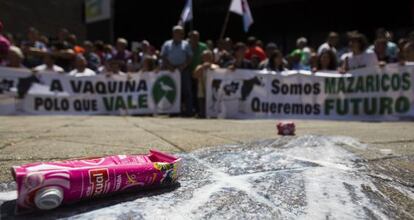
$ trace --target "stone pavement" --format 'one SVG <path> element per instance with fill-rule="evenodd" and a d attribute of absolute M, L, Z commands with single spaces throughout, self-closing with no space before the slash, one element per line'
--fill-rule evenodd
<path fill-rule="evenodd" d="M 65 159 L 70 158 L 119 154 L 145 153 L 148 149 L 153 148 L 169 152 L 186 152 L 205 147 L 259 140 L 278 138 L 275 128 L 276 120 L 210 120 L 158 117 L 127 117 L 93 116 L 21 116 L 17 117 L 0 117 L 0 182 L 12 181 L 9 169 L 12 165 L 35 161 Z M 373 123 L 365 122 L 313 121 L 296 121 L 298 136 L 309 134 L 329 136 L 350 136 L 370 146 L 367 150 L 360 150 L 351 146 L 346 146 L 351 151 L 375 163 L 379 161 L 391 164 L 399 168 L 414 171 L 414 164 L 406 158 L 412 158 L 414 154 L 414 122 Z"/>
<path fill-rule="evenodd" d="M 112 200 L 102 199 L 93 206 L 86 202 L 47 213 L 41 217 L 57 218 L 93 219 L 103 214 L 110 219 L 156 218 L 157 214 L 164 215 L 182 209 L 172 217 L 196 219 L 223 218 L 253 218 L 272 219 L 276 217 L 287 218 L 323 219 L 338 218 L 391 218 L 414 219 L 414 122 L 395 122 L 389 123 L 324 121 L 295 121 L 297 126 L 297 137 L 277 137 L 275 128 L 276 120 L 208 120 L 162 117 L 57 116 L 18 117 L 0 117 L 0 197 L 1 217 L 12 216 L 12 203 L 1 203 L 12 199 L 16 192 L 1 192 L 12 190 L 10 170 L 11 165 L 32 162 L 105 155 L 145 153 L 152 148 L 181 155 L 187 162 L 178 189 L 141 194 L 137 197 L 121 196 Z M 155 208 L 170 203 L 167 209 Z M 186 206 L 186 210 L 177 206 Z"/>

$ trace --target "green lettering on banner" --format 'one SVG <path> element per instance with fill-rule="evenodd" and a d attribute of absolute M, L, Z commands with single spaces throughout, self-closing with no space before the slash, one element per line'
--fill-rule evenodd
<path fill-rule="evenodd" d="M 325 105 L 324 111 L 325 115 L 330 115 L 331 110 L 335 109 L 334 108 L 334 104 L 335 100 L 333 99 L 327 99 L 326 98 L 325 103 L 324 107 Z"/>
<path fill-rule="evenodd" d="M 372 75 L 368 75 L 366 78 L 366 86 L 365 91 L 368 92 L 374 92 L 374 76 Z"/>
<path fill-rule="evenodd" d="M 342 99 L 344 100 L 338 99 L 336 101 L 336 110 L 339 115 L 343 115 L 347 114 L 349 105 L 348 99 Z"/>
<path fill-rule="evenodd" d="M 131 109 L 137 109 L 138 106 L 134 103 L 133 96 L 129 95 L 127 98 L 127 103 L 128 107 L 126 108 Z"/>
<path fill-rule="evenodd" d="M 138 100 L 139 105 L 139 108 L 148 108 L 148 95 L 144 94 L 140 95 L 139 96 Z"/>
<path fill-rule="evenodd" d="M 402 96 L 397 98 L 395 106 L 396 112 L 400 114 L 407 113 L 410 109 L 410 101 L 407 97 L 403 96 Z"/>
<path fill-rule="evenodd" d="M 405 91 L 407 91 L 411 89 L 411 77 L 409 73 L 406 72 L 402 74 L 402 89 Z"/>
<path fill-rule="evenodd" d="M 354 91 L 354 86 L 355 78 L 353 77 L 350 77 L 346 78 L 346 80 L 347 84 L 348 82 L 347 91 L 345 92 L 349 93 L 353 93 Z"/>
<path fill-rule="evenodd" d="M 113 97 L 105 97 L 101 98 L 103 99 L 104 106 L 106 111 L 112 111 L 113 107 L 114 99 Z"/>
<path fill-rule="evenodd" d="M 356 93 L 360 92 L 364 92 L 365 91 L 364 84 L 364 77 L 360 76 L 358 77 L 357 78 L 356 82 L 355 91 Z"/>
<path fill-rule="evenodd" d="M 379 114 L 383 115 L 386 114 L 392 114 L 393 110 L 392 109 L 392 105 L 393 101 L 392 98 L 388 97 L 380 97 L 380 109 Z"/>
<path fill-rule="evenodd" d="M 376 114 L 377 110 L 377 98 L 364 98 L 364 113 L 368 115 L 372 115 Z"/>
<path fill-rule="evenodd" d="M 396 73 L 394 73 L 393 75 L 392 73 L 391 82 L 391 87 L 393 91 L 399 91 L 401 87 L 401 79 L 400 74 Z"/>
<path fill-rule="evenodd" d="M 115 99 L 116 100 L 115 103 L 115 108 L 114 110 L 126 109 L 127 107 L 125 102 L 122 96 L 116 96 Z"/>
<path fill-rule="evenodd" d="M 383 92 L 388 92 L 390 88 L 390 87 L 389 83 L 390 79 L 389 75 L 385 74 L 382 77 L 381 83 L 381 87 Z M 385 82 L 388 81 L 388 83 Z"/>
<path fill-rule="evenodd" d="M 362 100 L 359 98 L 351 98 L 350 100 L 351 104 L 353 107 L 353 113 L 351 114 L 355 115 L 359 115 L 360 114 L 359 110 L 360 108 L 360 104 Z"/>
<path fill-rule="evenodd" d="M 345 84 L 346 79 L 344 78 L 339 78 L 338 83 L 338 88 L 337 93 L 342 93 L 340 92 L 344 93 L 348 92 L 346 90 L 346 82 Z"/>
<path fill-rule="evenodd" d="M 376 87 L 375 88 L 375 92 L 376 92 L 380 91 L 381 85 L 381 80 L 380 75 L 376 74 L 378 75 L 375 75 L 375 77 L 376 81 L 375 79 L 376 84 L 375 82 Z"/>
<path fill-rule="evenodd" d="M 329 78 L 325 78 L 325 94 L 333 94 L 337 93 L 336 88 L 336 78 L 331 78 L 327 77 Z"/>

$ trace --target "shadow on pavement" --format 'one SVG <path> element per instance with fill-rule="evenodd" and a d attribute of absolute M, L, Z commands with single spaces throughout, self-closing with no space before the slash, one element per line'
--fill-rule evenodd
<path fill-rule="evenodd" d="M 173 191 L 180 187 L 180 183 L 175 183 L 175 184 L 164 186 L 161 188 L 148 188 L 139 190 L 124 192 L 118 194 L 92 199 L 84 200 L 71 204 L 64 205 L 54 210 L 50 211 L 40 212 L 36 212 L 28 214 L 17 215 L 14 213 L 16 202 L 16 200 L 8 201 L 3 203 L 0 207 L 0 219 L 46 219 L 67 218 L 76 215 L 115 205 L 122 203 L 127 202 L 146 197 L 150 197 L 155 196 Z"/>

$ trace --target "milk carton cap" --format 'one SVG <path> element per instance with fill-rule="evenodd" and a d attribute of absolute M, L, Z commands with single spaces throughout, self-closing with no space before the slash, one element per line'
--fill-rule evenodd
<path fill-rule="evenodd" d="M 37 207 L 38 208 L 42 210 L 48 210 L 53 209 L 57 207 L 62 203 L 63 197 L 63 192 L 60 188 L 56 187 L 47 187 L 38 191 L 36 194 L 34 202 Z"/>

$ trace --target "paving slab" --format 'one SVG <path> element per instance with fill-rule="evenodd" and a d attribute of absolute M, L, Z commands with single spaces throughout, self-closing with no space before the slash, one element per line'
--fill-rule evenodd
<path fill-rule="evenodd" d="M 0 117 L 0 192 L 0 216 L 6 218 L 18 218 L 11 213 L 15 194 L 10 171 L 11 166 L 30 162 L 105 155 L 143 153 L 155 148 L 182 156 L 186 162 L 179 184 L 169 188 L 106 199 L 97 200 L 95 205 L 85 202 L 78 205 L 64 207 L 48 213 L 29 216 L 45 219 L 65 218 L 76 219 L 94 219 L 99 216 L 108 219 L 153 219 L 159 215 L 182 219 L 243 219 L 247 218 L 266 219 L 280 218 L 285 219 L 376 219 L 391 218 L 414 219 L 414 122 L 360 122 L 296 120 L 296 137 L 281 137 L 276 135 L 276 120 L 230 120 L 157 117 L 67 116 L 26 117 Z"/>
<path fill-rule="evenodd" d="M 159 189 L 125 194 L 67 205 L 52 211 L 21 216 L 15 216 L 13 212 L 14 201 L 10 192 L 0 192 L 0 214 L 5 218 L 78 219 L 95 219 L 99 218 L 110 219 L 410 219 L 414 218 L 414 195 L 410 186 L 396 181 L 379 170 L 373 170 L 369 162 L 342 147 L 350 142 L 356 147 L 365 148 L 364 144 L 348 138 L 329 137 L 317 135 L 302 135 L 304 136 L 279 138 L 239 144 L 239 143 L 178 153 L 185 161 L 179 183 Z"/>

